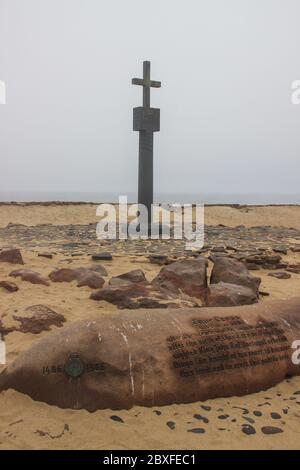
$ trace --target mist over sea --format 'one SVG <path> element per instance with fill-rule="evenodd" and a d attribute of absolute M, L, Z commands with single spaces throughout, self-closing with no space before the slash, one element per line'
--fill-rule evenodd
<path fill-rule="evenodd" d="M 269 204 L 300 204 L 300 194 L 261 194 L 257 193 L 247 194 L 200 193 L 169 193 L 157 192 L 154 196 L 155 203 L 183 203 L 226 204 L 268 205 Z M 119 196 L 126 195 L 129 203 L 135 203 L 137 200 L 137 194 L 132 192 L 127 193 L 125 192 L 87 192 L 39 191 L 0 191 L 0 202 L 46 202 L 53 201 L 76 202 L 86 202 L 99 203 L 108 202 L 117 203 Z"/>

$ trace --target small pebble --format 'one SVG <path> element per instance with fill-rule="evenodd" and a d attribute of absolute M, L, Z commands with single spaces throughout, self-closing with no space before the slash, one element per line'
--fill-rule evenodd
<path fill-rule="evenodd" d="M 123 419 L 120 417 L 116 415 L 113 415 L 109 417 L 114 421 L 122 423 L 124 423 Z"/>
<path fill-rule="evenodd" d="M 261 428 L 261 431 L 265 434 L 269 435 L 273 434 L 282 433 L 283 431 L 282 429 L 275 427 L 269 426 L 265 426 Z"/>
<path fill-rule="evenodd" d="M 242 432 L 246 434 L 247 435 L 257 434 L 256 433 L 256 431 L 254 427 L 250 425 L 244 424 L 243 424 L 242 428 Z"/>
<path fill-rule="evenodd" d="M 202 428 L 193 428 L 186 431 L 189 432 L 194 433 L 201 434 L 205 433 L 205 430 Z"/>
<path fill-rule="evenodd" d="M 165 424 L 172 430 L 174 430 L 176 426 L 176 423 L 172 421 L 169 421 Z"/>

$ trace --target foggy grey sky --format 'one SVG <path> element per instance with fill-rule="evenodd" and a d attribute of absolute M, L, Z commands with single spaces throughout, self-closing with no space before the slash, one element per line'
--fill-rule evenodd
<path fill-rule="evenodd" d="M 162 89 L 151 89 L 152 105 L 161 108 L 161 132 L 155 135 L 155 190 L 161 192 L 254 193 L 299 193 L 300 147 L 300 106 L 291 105 L 291 82 L 300 78 L 300 4 L 299 0 L 129 0 L 0 0 L 0 79 L 7 83 L 7 105 L 0 105 L 0 191 L 135 191 L 137 186 L 138 134 L 132 131 L 132 108 L 142 103 L 142 88 L 131 85 L 131 77 L 142 77 L 142 60 L 152 60 L 152 79 L 162 81 Z"/>

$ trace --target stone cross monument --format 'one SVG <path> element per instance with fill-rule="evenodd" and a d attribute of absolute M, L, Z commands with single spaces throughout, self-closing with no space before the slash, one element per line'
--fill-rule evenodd
<path fill-rule="evenodd" d="M 150 61 L 143 61 L 143 79 L 135 78 L 132 79 L 132 84 L 143 86 L 143 106 L 134 108 L 133 111 L 133 131 L 139 131 L 139 164 L 138 187 L 138 203 L 146 206 L 148 210 L 148 222 L 151 223 L 151 206 L 153 203 L 153 133 L 160 130 L 160 109 L 150 107 L 150 87 L 161 88 L 161 82 L 150 80 Z"/>

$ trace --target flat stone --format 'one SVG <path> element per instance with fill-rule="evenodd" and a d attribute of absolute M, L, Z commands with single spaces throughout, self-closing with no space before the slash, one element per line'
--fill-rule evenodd
<path fill-rule="evenodd" d="M 111 253 L 107 252 L 102 252 L 104 253 L 94 254 L 92 255 L 92 259 L 95 261 L 101 260 L 106 261 L 111 261 L 113 258 Z"/>
<path fill-rule="evenodd" d="M 287 279 L 291 278 L 291 275 L 289 273 L 285 272 L 276 272 L 272 273 L 273 272 L 269 273 L 268 272 L 268 276 L 273 277 L 277 279 Z"/>
<path fill-rule="evenodd" d="M 271 426 L 265 426 L 261 428 L 261 430 L 262 432 L 267 435 L 271 435 L 281 433 L 284 431 L 280 428 Z"/>

